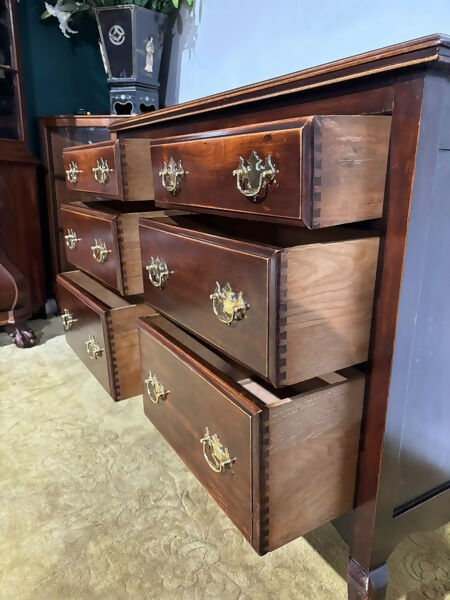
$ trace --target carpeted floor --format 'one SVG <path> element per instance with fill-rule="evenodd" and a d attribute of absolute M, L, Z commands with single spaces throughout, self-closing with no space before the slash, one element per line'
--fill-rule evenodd
<path fill-rule="evenodd" d="M 140 397 L 115 404 L 66 345 L 58 320 L 36 323 L 42 342 L 31 350 L 18 350 L 0 333 L 0 599 L 5 600 L 252 600 L 345 600 L 347 549 L 329 524 L 265 557 L 258 557 L 143 415 Z M 389 560 L 390 575 L 389 600 L 450 599 L 450 525 L 435 532 L 418 533 L 403 541 Z"/>

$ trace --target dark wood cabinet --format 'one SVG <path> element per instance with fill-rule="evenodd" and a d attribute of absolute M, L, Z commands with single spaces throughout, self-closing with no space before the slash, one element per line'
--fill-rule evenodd
<path fill-rule="evenodd" d="M 45 283 L 36 175 L 38 161 L 29 154 L 24 119 L 20 62 L 15 17 L 15 0 L 0 0 L 0 7 L 0 209 L 0 325 L 9 324 L 17 324 L 40 310 L 45 303 Z M 14 339 L 19 346 L 28 341 L 19 335 Z"/>
<path fill-rule="evenodd" d="M 231 234 L 227 239 L 191 224 L 190 230 L 142 221 L 143 286 L 148 300 L 162 313 L 211 343 L 220 355 L 234 356 L 253 373 L 267 375 L 261 360 L 268 357 L 263 340 L 269 326 L 284 344 L 296 336 L 306 339 L 305 323 L 332 323 L 346 314 L 346 303 L 332 297 L 318 259 L 304 254 L 290 276 L 303 295 L 295 309 L 270 317 L 267 300 L 273 293 L 277 310 L 288 301 L 289 277 L 284 260 L 280 260 L 279 280 L 288 285 L 278 297 L 276 270 L 259 266 L 280 259 L 286 250 L 280 239 L 273 250 L 274 221 L 290 219 L 327 235 L 347 221 L 379 235 L 373 309 L 371 313 L 368 359 L 362 366 L 366 374 L 356 473 L 348 466 L 343 494 L 351 494 L 353 509 L 334 523 L 350 545 L 348 592 L 350 600 L 382 600 L 387 586 L 386 560 L 402 537 L 418 529 L 436 527 L 450 520 L 450 407 L 446 375 L 450 361 L 449 245 L 450 127 L 450 37 L 433 35 L 130 119 L 111 128 L 120 138 L 150 140 L 156 206 L 188 207 L 198 212 L 213 212 Z M 287 489 L 279 496 L 284 468 L 274 459 L 286 436 L 300 442 L 302 422 L 297 421 L 295 397 L 270 406 L 256 402 L 261 388 L 243 389 L 225 376 L 229 368 L 187 349 L 186 342 L 164 333 L 141 321 L 142 373 L 145 412 L 256 549 L 272 549 L 302 531 L 301 488 L 308 489 L 315 475 L 306 472 L 303 487 L 298 467 L 318 458 L 303 445 L 295 459 L 286 458 L 293 474 Z M 388 164 L 380 183 L 380 164 L 360 182 L 352 160 L 339 141 L 330 155 L 326 135 L 320 148 L 303 147 L 306 136 L 291 128 L 280 134 L 279 121 L 307 122 L 313 114 L 332 119 L 370 115 L 386 125 L 384 142 L 376 142 Z M 216 294 L 223 298 L 219 312 L 239 310 L 237 321 L 213 326 L 203 312 Z M 335 436 L 339 433 L 340 411 L 324 414 L 317 396 L 311 406 L 311 433 L 320 414 L 333 423 Z M 304 344 L 318 359 L 330 351 L 329 337 L 321 333 L 316 345 Z M 237 498 L 229 498 L 235 456 L 243 455 L 242 473 L 236 460 Z M 300 373 L 278 349 L 276 358 L 283 370 L 291 368 L 294 380 L 300 381 Z M 367 293 L 368 280 L 359 279 L 349 285 L 354 298 Z M 327 476 L 326 464 L 316 464 L 317 490 Z M 262 521 L 255 518 L 262 497 L 267 506 Z M 345 281 L 351 260 L 335 270 Z M 362 142 L 356 135 L 352 145 L 357 162 Z M 275 467 L 268 476 L 260 450 Z M 221 287 L 214 292 L 208 280 L 213 275 Z M 259 226 L 259 245 L 255 245 L 251 234 Z M 361 160 L 372 160 L 370 143 Z M 330 266 L 338 255 L 337 251 L 323 261 Z M 298 319 L 305 320 L 290 332 L 288 326 Z M 250 495 L 254 500 L 255 514 L 249 515 Z M 331 500 L 339 483 L 325 494 Z M 359 187 L 365 194 L 344 193 Z M 300 159 L 299 148 L 312 154 Z M 338 333 L 346 340 L 349 326 Z M 247 220 L 243 230 L 236 216 Z M 250 483 L 264 488 L 264 497 Z M 337 277 L 333 293 L 343 284 Z M 252 310 L 260 323 L 251 323 Z M 338 442 L 329 453 L 333 460 Z M 204 226 L 214 217 L 205 215 Z M 247 311 L 248 324 L 241 327 Z M 269 396 L 280 392 L 271 387 Z M 251 344 L 256 341 L 260 356 Z"/>
<path fill-rule="evenodd" d="M 51 259 L 52 281 L 54 286 L 56 274 L 73 268 L 72 264 L 67 260 L 64 247 L 65 243 L 63 230 L 60 220 L 59 206 L 63 203 L 69 203 L 83 200 L 82 195 L 67 188 L 66 183 L 66 175 L 63 157 L 63 149 L 69 146 L 85 144 L 91 144 L 112 139 L 108 127 L 117 117 L 111 116 L 68 115 L 43 117 L 40 120 L 41 144 L 45 173 Z"/>

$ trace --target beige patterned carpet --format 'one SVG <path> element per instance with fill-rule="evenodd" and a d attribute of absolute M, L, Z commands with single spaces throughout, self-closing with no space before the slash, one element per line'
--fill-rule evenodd
<path fill-rule="evenodd" d="M 0 599 L 5 600 L 204 600 L 345 600 L 347 551 L 334 529 L 327 525 L 265 557 L 257 556 L 142 414 L 140 397 L 114 404 L 65 343 L 57 320 L 48 324 L 36 323 L 42 337 L 40 346 L 24 351 L 11 346 L 5 335 L 0 333 L 0 549 Z M 403 541 L 389 561 L 391 575 L 388 599 L 450 599 L 450 525 L 435 532 L 418 533 Z"/>

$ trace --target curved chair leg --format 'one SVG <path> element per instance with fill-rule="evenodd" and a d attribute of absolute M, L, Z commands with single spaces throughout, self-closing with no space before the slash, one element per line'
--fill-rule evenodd
<path fill-rule="evenodd" d="M 385 564 L 371 571 L 367 571 L 357 563 L 354 559 L 350 557 L 348 576 L 348 600 L 385 600 L 388 577 L 388 569 Z"/>

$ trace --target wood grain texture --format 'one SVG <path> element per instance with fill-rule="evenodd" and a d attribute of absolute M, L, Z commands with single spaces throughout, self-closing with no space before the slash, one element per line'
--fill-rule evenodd
<path fill-rule="evenodd" d="M 41 148 L 46 190 L 47 212 L 50 248 L 52 289 L 55 287 L 56 273 L 72 270 L 73 266 L 66 259 L 64 249 L 65 245 L 59 217 L 59 204 L 83 200 L 82 195 L 78 192 L 67 189 L 65 182 L 66 177 L 62 153 L 63 148 L 76 145 L 78 143 L 95 142 L 110 139 L 111 135 L 106 127 L 118 118 L 111 115 L 98 116 L 82 115 L 61 115 L 63 116 L 41 117 L 39 121 Z"/>
<path fill-rule="evenodd" d="M 267 379 L 275 386 L 288 385 L 361 362 L 367 359 L 374 284 L 378 252 L 378 238 L 346 239 L 349 235 L 354 238 L 366 234 L 342 229 L 310 231 L 293 227 L 289 229 L 272 227 L 271 235 L 235 222 L 223 223 L 220 230 L 212 226 L 200 231 L 200 220 L 186 217 L 178 222 L 142 220 L 140 225 L 143 267 L 150 263 L 151 257 L 164 259 L 171 273 L 164 288 L 155 288 L 144 273 L 144 295 L 146 300 L 159 311 L 196 334 L 236 361 Z M 214 292 L 216 281 L 223 287 L 228 281 L 235 291 L 241 291 L 249 307 L 242 321 L 234 321 L 230 327 L 219 321 L 213 311 L 210 295 Z M 245 238 L 238 235 L 246 229 Z"/>
<path fill-rule="evenodd" d="M 130 304 L 79 270 L 57 275 L 58 300 L 62 310 L 67 309 L 77 320 L 66 333 L 66 339 L 71 347 L 108 392 L 115 401 L 138 395 L 141 390 L 139 375 L 140 361 L 137 327 L 137 318 L 155 314 L 153 310 L 144 304 Z M 90 335 L 94 336 L 97 342 L 104 350 L 102 356 L 96 360 L 87 355 L 85 343 Z"/>
<path fill-rule="evenodd" d="M 68 170 L 71 160 L 76 163 L 80 172 L 75 183 L 66 180 L 67 189 L 96 195 L 96 197 L 116 200 L 135 201 L 150 201 L 154 198 L 149 145 L 149 141 L 145 140 L 122 139 L 64 148 L 63 153 L 64 171 Z M 104 160 L 111 170 L 108 181 L 103 184 L 95 180 L 93 169 L 97 166 L 99 160 Z"/>
<path fill-rule="evenodd" d="M 291 222 L 310 227 L 321 227 L 376 218 L 382 215 L 391 118 L 387 116 L 338 116 L 320 116 L 278 121 L 153 141 L 151 147 L 156 203 L 161 206 L 181 206 L 195 211 L 224 212 L 231 216 L 251 215 L 253 219 Z M 239 165 L 240 156 L 246 161 L 254 150 L 263 161 L 269 155 L 277 171 L 276 178 L 257 199 L 248 198 L 238 190 L 233 172 Z M 162 168 L 172 158 L 181 163 L 185 172 L 179 191 L 175 194 L 168 192 L 163 186 L 159 173 Z"/>
<path fill-rule="evenodd" d="M 196 116 L 203 113 L 212 113 L 218 118 L 217 112 L 233 109 L 240 110 L 247 106 L 255 113 L 254 103 L 276 99 L 327 86 L 352 82 L 352 80 L 372 77 L 382 75 L 387 79 L 390 75 L 408 67 L 440 63 L 445 64 L 449 56 L 450 38 L 444 35 L 434 34 L 317 66 L 279 77 L 170 107 L 147 114 L 120 121 L 110 128 L 114 131 L 131 130 L 150 125 Z"/>
<path fill-rule="evenodd" d="M 167 211 L 149 210 L 135 211 L 134 205 L 128 204 L 98 202 L 87 205 L 81 203 L 71 204 L 62 204 L 60 208 L 60 217 L 64 236 L 70 230 L 75 231 L 79 240 L 75 248 L 71 249 L 65 243 L 65 251 L 68 259 L 72 264 L 88 273 L 109 287 L 126 296 L 141 294 L 143 290 L 143 286 L 138 224 L 140 217 L 160 217 L 165 215 Z M 103 242 L 110 252 L 106 261 L 99 264 L 94 258 L 92 249 L 95 240 Z"/>
<path fill-rule="evenodd" d="M 131 201 L 145 201 L 154 200 L 153 177 L 150 153 L 150 140 L 142 139 L 137 140 L 124 138 L 119 140 L 123 190 L 123 199 Z"/>
<path fill-rule="evenodd" d="M 144 389 L 144 412 L 251 544 L 253 544 L 253 458 L 252 447 L 255 442 L 253 435 L 257 430 L 252 423 L 259 420 L 260 408 L 251 402 L 244 391 L 239 392 L 233 384 L 205 365 L 180 344 L 175 344 L 159 330 L 151 327 L 148 321 L 140 320 L 139 327 L 142 366 L 141 381 L 147 378 L 150 371 L 157 376 L 169 392 L 165 399 L 155 404 Z M 200 441 L 205 434 L 207 426 L 211 434 L 218 434 L 221 441 L 228 447 L 232 457 L 236 459 L 231 468 L 219 473 L 214 472 L 205 461 Z"/>
<path fill-rule="evenodd" d="M 324 227 L 382 217 L 386 178 L 391 120 L 390 116 L 342 116 L 323 116 L 314 118 L 314 130 L 312 212 L 311 227 Z"/>
<path fill-rule="evenodd" d="M 271 551 L 330 520 L 351 510 L 353 506 L 356 470 L 364 392 L 364 377 L 345 381 L 295 397 L 289 402 L 272 407 L 269 411 L 268 428 L 266 477 L 268 481 L 268 503 L 269 533 L 266 550 Z"/>
<path fill-rule="evenodd" d="M 169 393 L 155 405 L 144 388 L 144 403 L 145 413 L 256 550 L 261 554 L 273 550 L 334 517 L 352 509 L 364 386 L 364 379 L 360 374 L 349 380 L 343 377 L 337 383 L 329 384 L 319 378 L 283 391 L 264 386 L 250 378 L 240 379 L 238 371 L 225 367 L 232 380 L 208 362 L 208 354 L 217 365 L 218 356 L 204 346 L 200 357 L 197 353 L 199 342 L 160 318 L 140 319 L 139 326 L 143 381 L 151 373 L 157 375 Z M 215 474 L 204 460 L 200 439 L 206 426 L 220 438 L 235 460 L 231 469 Z"/>
<path fill-rule="evenodd" d="M 290 384 L 368 360 L 368 352 L 375 280 L 378 258 L 379 238 L 367 238 L 363 239 L 301 246 L 287 249 L 282 259 L 282 276 L 280 312 L 280 341 L 281 383 Z"/>

